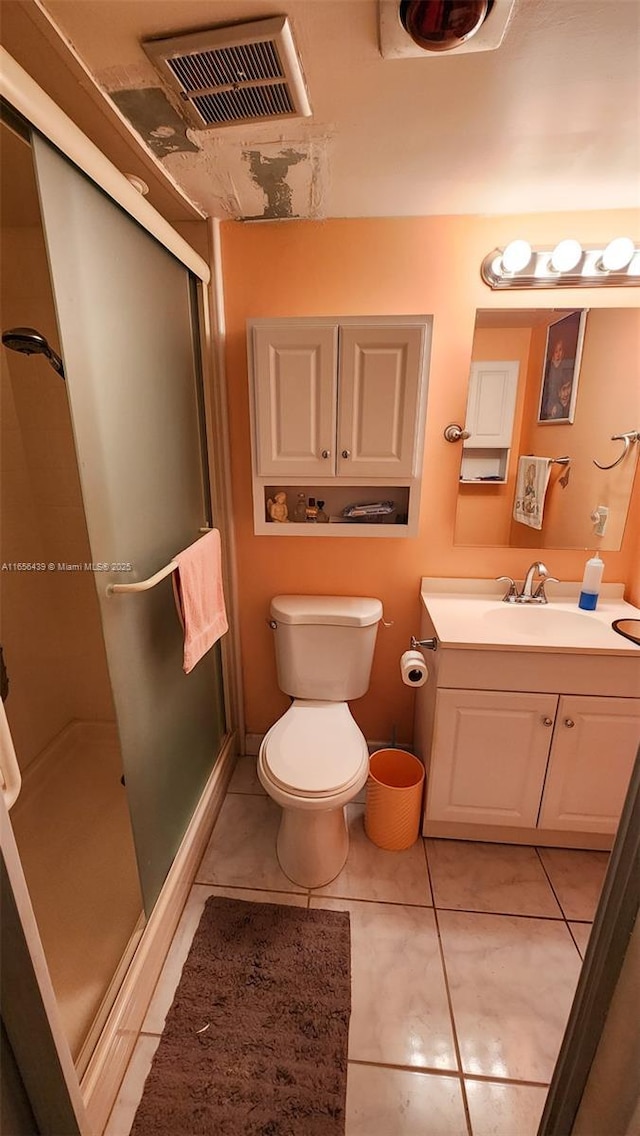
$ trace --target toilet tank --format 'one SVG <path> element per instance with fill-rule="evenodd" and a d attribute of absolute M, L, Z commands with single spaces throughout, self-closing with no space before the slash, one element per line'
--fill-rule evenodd
<path fill-rule="evenodd" d="M 361 697 L 368 689 L 378 624 L 382 617 L 382 602 L 374 598 L 325 596 L 285 595 L 275 597 L 271 602 L 270 612 L 274 636 L 279 689 L 295 698 L 334 701 L 347 701 Z"/>

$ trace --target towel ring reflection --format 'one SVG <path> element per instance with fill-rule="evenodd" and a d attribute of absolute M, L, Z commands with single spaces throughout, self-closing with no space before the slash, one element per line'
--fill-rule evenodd
<path fill-rule="evenodd" d="M 610 437 L 612 441 L 622 440 L 624 444 L 624 448 L 622 452 L 614 462 L 608 465 L 604 465 L 592 458 L 593 462 L 600 470 L 609 470 L 614 468 L 621 463 L 628 452 L 631 444 L 640 441 L 640 431 L 633 431 Z"/>

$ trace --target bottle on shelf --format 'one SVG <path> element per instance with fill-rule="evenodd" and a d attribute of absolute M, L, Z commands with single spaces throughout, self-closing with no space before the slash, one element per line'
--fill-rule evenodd
<path fill-rule="evenodd" d="M 317 501 L 318 511 L 316 519 L 316 523 L 329 523 L 329 516 L 324 510 L 325 501 L 318 499 Z"/>
<path fill-rule="evenodd" d="M 316 503 L 316 499 L 313 497 L 309 497 L 309 501 L 306 510 L 306 521 L 314 523 L 317 521 L 318 507 Z"/>
<path fill-rule="evenodd" d="M 304 492 L 299 492 L 297 495 L 297 500 L 293 510 L 293 514 L 292 518 L 295 523 L 305 523 L 307 519 L 307 513 L 306 496 Z"/>

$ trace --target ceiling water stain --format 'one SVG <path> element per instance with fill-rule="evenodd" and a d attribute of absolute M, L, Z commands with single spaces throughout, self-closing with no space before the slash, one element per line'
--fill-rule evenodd
<path fill-rule="evenodd" d="M 199 147 L 193 143 L 187 135 L 185 122 L 177 113 L 162 89 L 153 87 L 146 88 L 111 90 L 109 96 L 138 133 L 152 152 L 160 159 L 177 152 L 199 152 Z"/>
<path fill-rule="evenodd" d="M 257 150 L 243 151 L 243 157 L 249 164 L 251 181 L 262 190 L 266 198 L 263 213 L 247 219 L 281 219 L 294 217 L 292 199 L 292 188 L 286 179 L 291 167 L 309 159 L 308 155 L 292 149 L 285 149 L 275 156 L 267 156 Z"/>

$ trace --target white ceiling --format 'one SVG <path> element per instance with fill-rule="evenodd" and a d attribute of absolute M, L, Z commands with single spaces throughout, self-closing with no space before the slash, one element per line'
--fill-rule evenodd
<path fill-rule="evenodd" d="M 426 55 L 419 58 L 386 59 L 380 54 L 378 0 L 260 0 L 44 0 L 45 9 L 74 47 L 99 85 L 123 107 L 132 96 L 122 93 L 160 87 L 159 77 L 139 44 L 143 38 L 174 35 L 227 23 L 285 14 L 290 17 L 313 111 L 312 118 L 188 132 L 178 144 L 192 147 L 159 158 L 189 198 L 210 216 L 229 217 L 268 215 L 268 198 L 252 174 L 251 158 L 265 164 L 289 151 L 304 155 L 285 175 L 287 194 L 282 216 L 339 217 L 487 214 L 626 208 L 640 206 L 640 89 L 638 85 L 640 0 L 516 0 L 512 19 L 500 48 L 483 53 Z"/>

